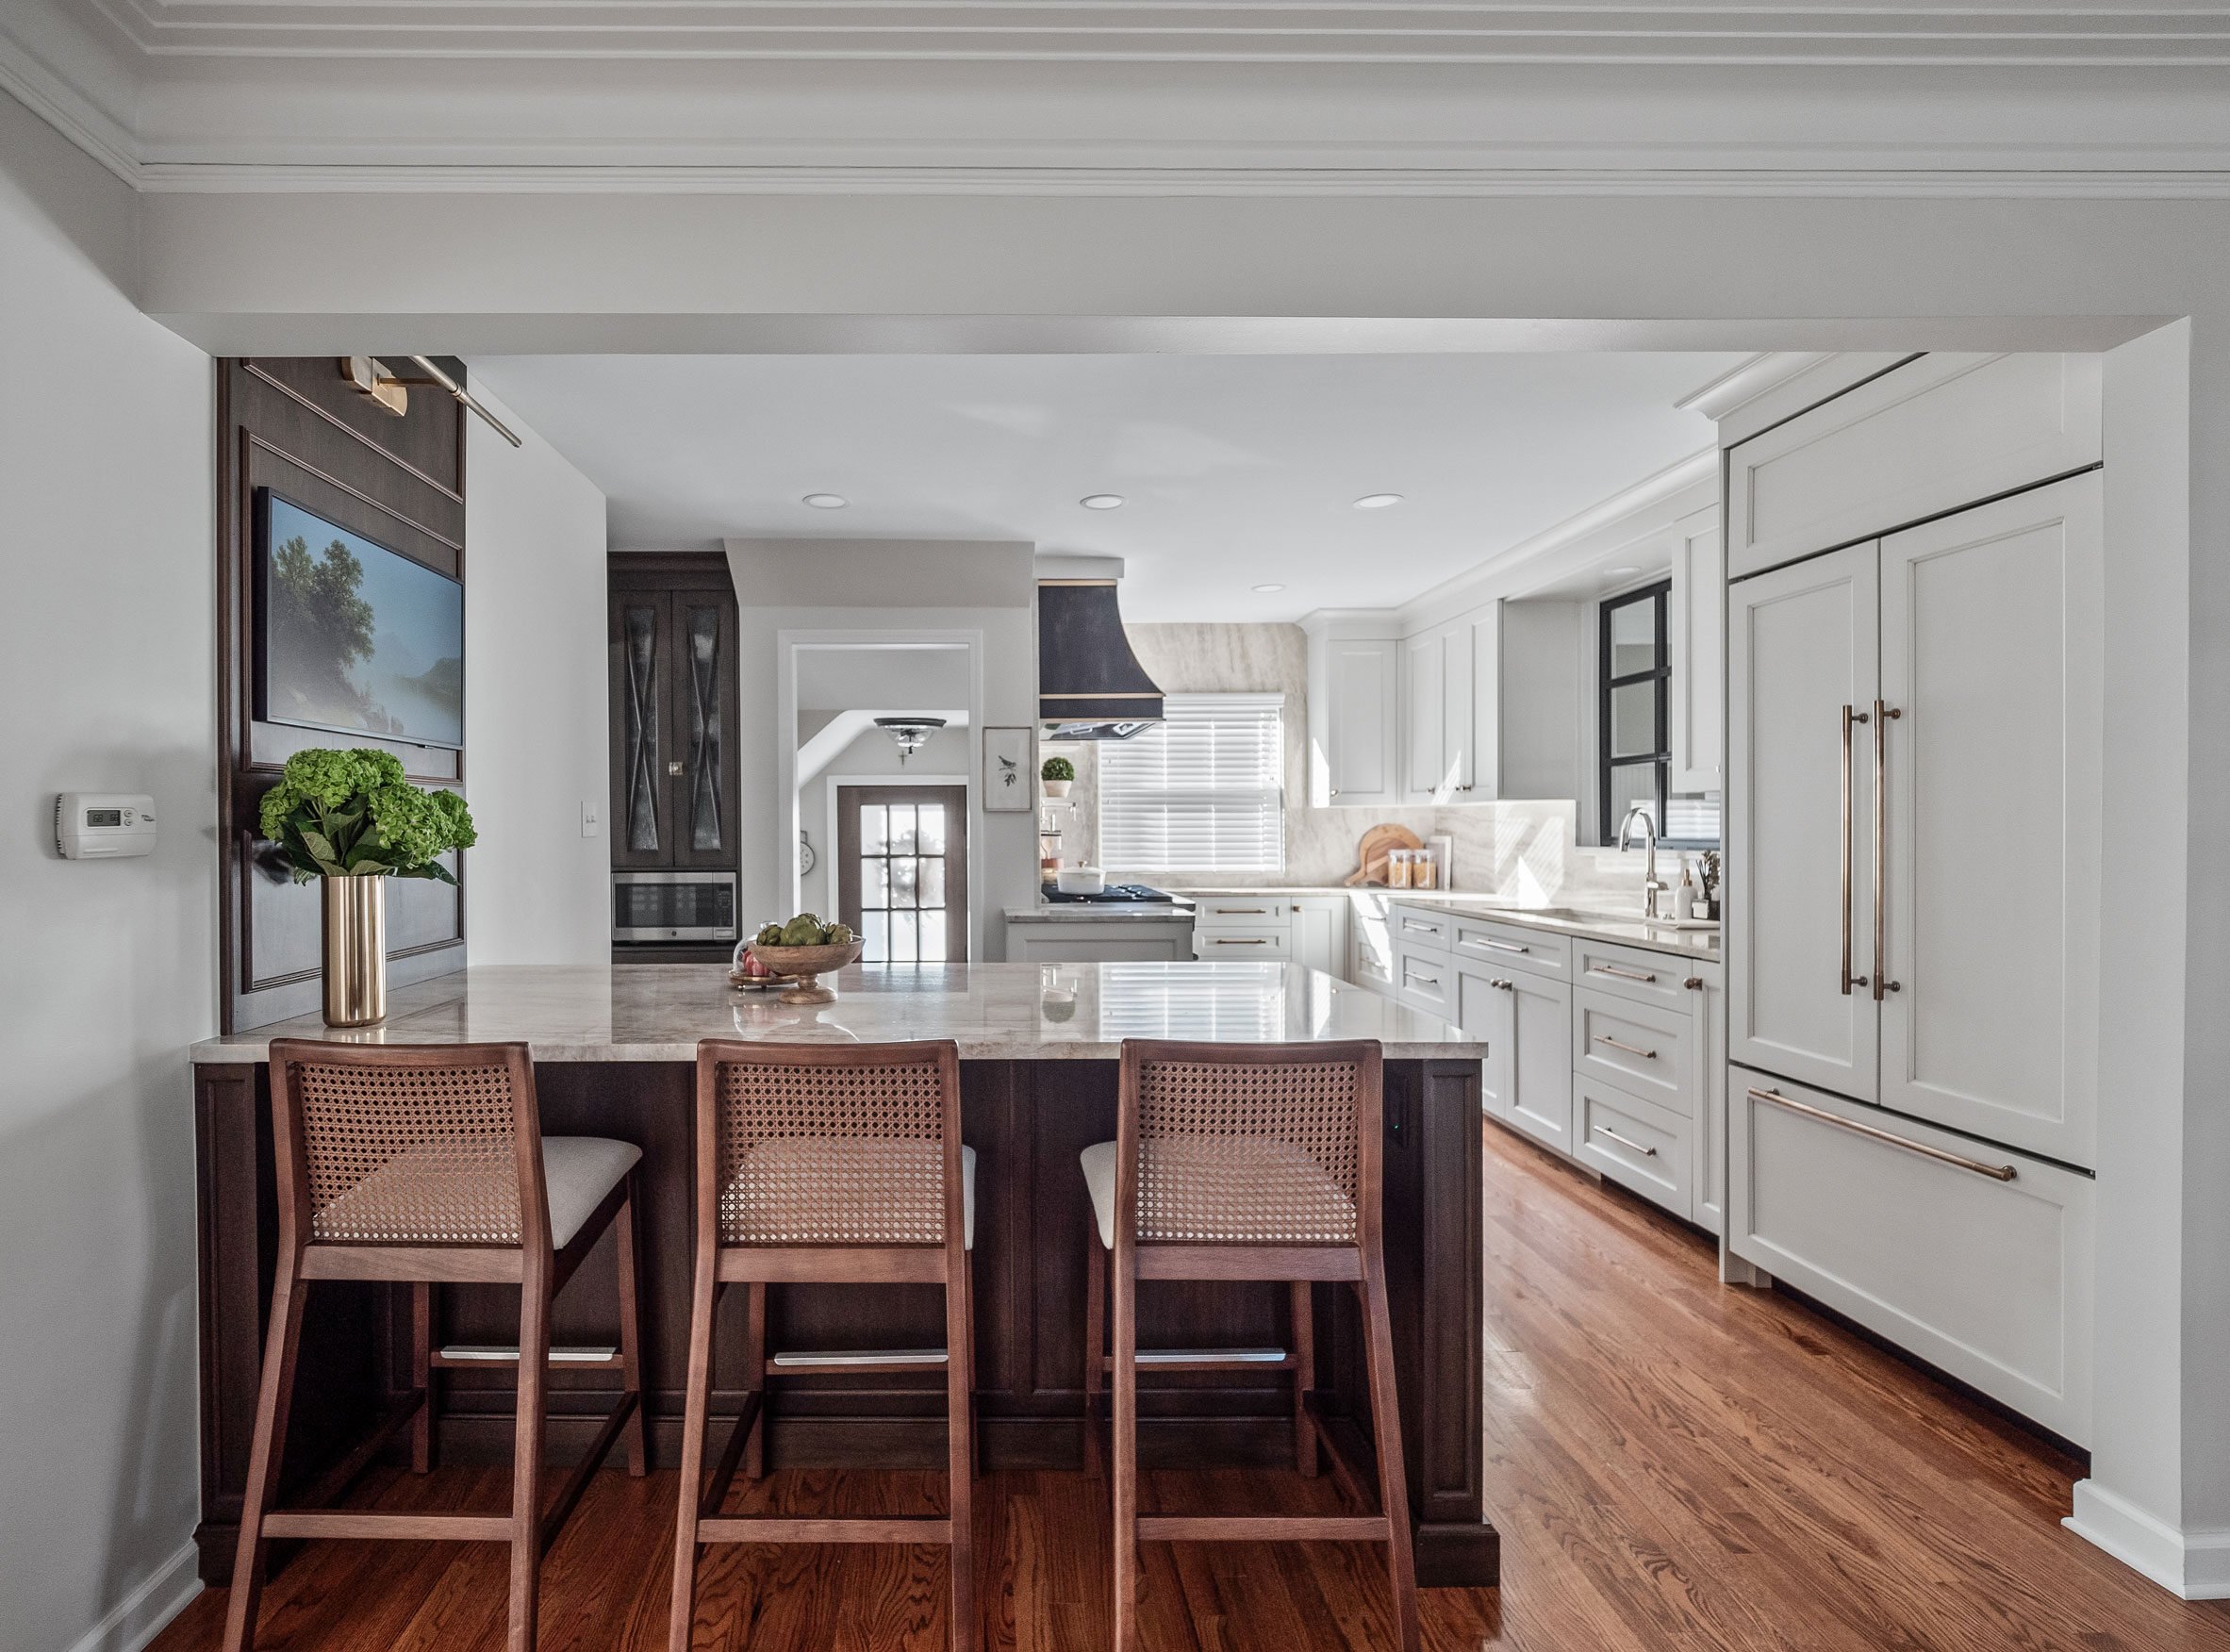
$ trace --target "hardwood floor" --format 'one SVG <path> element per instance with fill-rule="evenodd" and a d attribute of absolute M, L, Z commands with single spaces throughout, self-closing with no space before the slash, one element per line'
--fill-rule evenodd
<path fill-rule="evenodd" d="M 1423 1594 L 1428 1647 L 1621 1652 L 1689 1647 L 1854 1652 L 2067 1648 L 2069 1652 L 2230 1652 L 2230 1603 L 2184 1605 L 2058 1527 L 2077 1466 L 2044 1443 L 1786 1298 L 1718 1286 L 1710 1243 L 1487 1127 L 1487 1508 L 1503 1534 L 1503 1589 Z M 1146 1545 L 1141 1644 L 1160 1652 L 1357 1652 L 1391 1644 L 1383 1572 L 1368 1545 Z M 313 1544 L 266 1591 L 260 1646 L 304 1652 L 464 1652 L 503 1644 L 504 1553 L 493 1545 Z M 703 1564 L 697 1647 L 942 1648 L 944 1557 L 935 1549 L 712 1549 Z M 1078 1474 L 1000 1473 L 978 1484 L 979 1600 L 986 1647 L 1022 1652 L 1086 1652 L 1108 1642 L 1110 1572 L 1105 1485 Z M 545 1569 L 542 1647 L 643 1652 L 663 1646 L 674 1480 L 670 1471 L 640 1481 L 600 1473 Z M 933 1512 L 941 1477 L 788 1469 L 755 1489 L 750 1506 L 793 1512 Z M 1150 1504 L 1174 1512 L 1332 1506 L 1331 1484 L 1264 1470 L 1148 1474 Z M 387 1508 L 499 1509 L 506 1493 L 504 1470 L 454 1469 L 421 1479 L 383 1469 L 365 1495 Z M 219 1644 L 224 1592 L 208 1591 L 155 1643 L 156 1652 L 205 1652 Z"/>

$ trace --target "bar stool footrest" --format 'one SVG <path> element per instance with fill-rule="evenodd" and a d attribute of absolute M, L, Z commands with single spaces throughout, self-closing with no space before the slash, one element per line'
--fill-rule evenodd
<path fill-rule="evenodd" d="M 721 1516 L 699 1521 L 697 1538 L 702 1543 L 776 1543 L 950 1545 L 951 1522 L 943 1517 L 841 1517 Z"/>
<path fill-rule="evenodd" d="M 512 1542 L 515 1525 L 507 1515 L 445 1515 L 392 1513 L 347 1510 L 286 1510 L 268 1512 L 261 1525 L 264 1537 L 278 1539 L 367 1539 L 395 1541 Z"/>

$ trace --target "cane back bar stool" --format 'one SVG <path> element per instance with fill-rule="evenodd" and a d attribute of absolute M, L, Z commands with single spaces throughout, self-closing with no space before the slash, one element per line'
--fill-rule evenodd
<path fill-rule="evenodd" d="M 269 1056 L 279 1223 L 277 1269 L 223 1645 L 230 1652 L 252 1645 L 267 1542 L 279 1537 L 504 1542 L 511 1547 L 507 1641 L 512 1652 L 532 1652 L 536 1636 L 539 1562 L 616 1439 L 625 1433 L 630 1474 L 646 1472 L 638 1359 L 635 1222 L 636 1146 L 599 1137 L 542 1137 L 526 1045 L 362 1047 L 273 1039 Z M 512 1503 L 508 1515 L 383 1514 L 349 1510 L 274 1510 L 306 1291 L 313 1280 L 411 1283 L 415 1392 L 387 1426 L 411 1422 L 413 1468 L 430 1466 L 433 1371 L 489 1361 L 449 1358 L 431 1347 L 435 1285 L 452 1282 L 516 1283 L 521 1292 Z M 617 1369 L 624 1390 L 588 1451 L 549 1510 L 539 1509 L 538 1488 L 552 1300 L 608 1228 L 616 1233 L 620 1319 L 618 1354 L 595 1361 L 567 1360 L 567 1369 Z"/>
<path fill-rule="evenodd" d="M 947 1545 L 950 1552 L 950 1640 L 956 1652 L 976 1646 L 972 1588 L 973 1350 L 971 1270 L 974 1153 L 960 1143 L 958 1048 L 951 1041 L 836 1046 L 705 1041 L 698 1047 L 697 1244 L 669 1636 L 670 1652 L 689 1647 L 699 1544 L 874 1543 Z M 800 1518 L 719 1514 L 739 1464 L 754 1479 L 761 1471 L 768 1377 L 868 1370 L 877 1365 L 942 1366 L 947 1379 L 949 1495 L 948 1517 Z M 946 1301 L 946 1348 L 876 1355 L 776 1355 L 770 1364 L 765 1346 L 768 1284 L 941 1284 Z M 744 1284 L 748 1295 L 746 1398 L 708 1480 L 704 1474 L 715 1309 L 728 1285 Z"/>
<path fill-rule="evenodd" d="M 1115 1644 L 1118 1652 L 1136 1646 L 1139 1541 L 1369 1541 L 1385 1543 L 1401 1652 L 1417 1652 L 1420 1636 L 1381 1235 L 1382 1054 L 1379 1044 L 1219 1045 L 1126 1040 L 1120 1058 L 1117 1142 L 1086 1148 L 1082 1156 L 1101 1240 L 1112 1251 L 1114 1433 Z M 1140 1515 L 1137 1506 L 1137 1376 L 1142 1363 L 1156 1369 L 1290 1368 L 1294 1371 L 1297 1467 L 1313 1474 L 1320 1442 L 1344 1493 L 1361 1505 L 1361 1484 L 1314 1403 L 1312 1293 L 1316 1282 L 1346 1283 L 1359 1295 L 1379 1492 L 1377 1514 L 1257 1517 Z M 1139 1280 L 1286 1281 L 1292 1289 L 1293 1350 L 1204 1350 L 1156 1357 L 1136 1347 L 1136 1297 Z M 1109 1255 L 1096 1247 L 1089 1284 L 1085 1377 L 1090 1405 L 1101 1372 L 1099 1318 Z"/>

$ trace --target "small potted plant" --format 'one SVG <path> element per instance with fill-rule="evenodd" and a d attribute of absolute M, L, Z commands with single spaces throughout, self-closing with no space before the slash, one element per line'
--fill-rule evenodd
<path fill-rule="evenodd" d="M 298 884 L 322 879 L 324 1020 L 332 1026 L 359 1026 L 380 1021 L 385 1016 L 385 880 L 390 876 L 456 881 L 437 857 L 477 841 L 464 800 L 448 790 L 424 791 L 409 783 L 397 757 L 373 748 L 305 750 L 289 757 L 278 783 L 261 801 L 260 824 L 264 836 L 278 845 Z"/>
<path fill-rule="evenodd" d="M 1076 775 L 1072 763 L 1064 756 L 1048 756 L 1041 765 L 1041 786 L 1047 799 L 1064 799 L 1068 796 Z"/>

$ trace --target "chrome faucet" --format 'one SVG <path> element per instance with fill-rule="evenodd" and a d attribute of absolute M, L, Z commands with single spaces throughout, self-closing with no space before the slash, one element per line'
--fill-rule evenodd
<path fill-rule="evenodd" d="M 1644 838 L 1645 861 L 1644 893 L 1645 918 L 1660 918 L 1660 897 L 1667 887 L 1658 875 L 1656 858 L 1658 833 L 1652 815 L 1645 806 L 1638 803 L 1630 807 L 1619 827 L 1618 849 L 1623 852 L 1628 850 L 1633 828 L 1638 819 Z"/>

